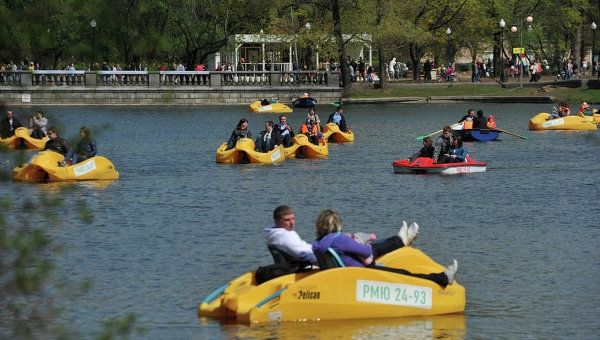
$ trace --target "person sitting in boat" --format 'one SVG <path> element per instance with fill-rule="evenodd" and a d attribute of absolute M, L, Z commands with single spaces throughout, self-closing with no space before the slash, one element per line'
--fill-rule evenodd
<path fill-rule="evenodd" d="M 484 117 L 484 113 L 482 110 L 478 110 L 477 113 L 477 118 L 476 116 L 473 120 L 473 129 L 487 129 L 487 119 L 488 118 Z"/>
<path fill-rule="evenodd" d="M 423 146 L 418 152 L 414 154 L 409 158 L 410 162 L 414 162 L 417 158 L 422 157 L 432 158 L 433 156 L 434 150 L 433 143 L 431 137 L 428 136 L 423 139 Z"/>
<path fill-rule="evenodd" d="M 487 128 L 490 129 L 496 129 L 497 127 L 496 121 L 494 116 L 490 114 L 487 119 Z"/>
<path fill-rule="evenodd" d="M 261 106 L 266 106 L 271 105 L 271 103 L 268 99 L 264 98 L 261 101 Z"/>
<path fill-rule="evenodd" d="M 30 119 L 30 126 L 32 129 L 30 136 L 36 139 L 41 139 L 47 136 L 47 131 L 48 119 L 44 115 L 43 111 L 37 111 Z"/>
<path fill-rule="evenodd" d="M 467 150 L 465 146 L 463 146 L 463 142 L 461 137 L 460 136 L 456 136 L 453 140 L 452 145 L 449 150 L 448 158 L 447 159 L 447 163 L 453 163 L 464 162 L 467 154 Z"/>
<path fill-rule="evenodd" d="M 453 138 L 452 135 L 452 130 L 450 126 L 445 126 L 442 131 L 442 134 L 436 139 L 434 143 L 433 162 L 436 163 L 446 163 L 448 156 L 450 148 L 452 145 Z"/>
<path fill-rule="evenodd" d="M 586 115 L 591 115 L 592 113 L 590 109 L 590 105 L 585 100 L 580 106 L 577 112 L 577 115 L 581 117 L 583 117 Z"/>
<path fill-rule="evenodd" d="M 305 92 L 306 93 L 302 93 L 304 94 L 299 98 L 309 98 L 309 94 Z"/>
<path fill-rule="evenodd" d="M 418 233 L 418 224 L 413 222 L 409 227 L 404 222 L 397 236 L 392 237 L 383 242 L 368 244 L 362 244 L 356 241 L 346 234 L 342 233 L 342 220 L 338 213 L 327 208 L 320 213 L 315 224 L 317 239 L 312 243 L 313 252 L 327 253 L 328 248 L 332 248 L 339 256 L 345 267 L 365 267 L 378 270 L 382 270 L 425 279 L 432 281 L 443 287 L 453 283 L 456 272 L 458 268 L 458 264 L 456 260 L 451 264 L 445 268 L 444 272 L 424 274 L 415 274 L 403 269 L 386 267 L 376 265 L 374 259 L 388 253 L 405 246 L 409 246 L 416 237 Z"/>
<path fill-rule="evenodd" d="M 95 140 L 91 138 L 91 135 L 89 129 L 85 127 L 81 127 L 80 132 L 80 140 L 75 148 L 71 148 L 67 153 L 63 162 L 63 166 L 67 164 L 74 165 L 81 162 L 93 157 L 97 155 L 97 148 Z"/>
<path fill-rule="evenodd" d="M 276 146 L 281 144 L 282 140 L 280 134 L 276 131 L 274 131 L 273 126 L 274 125 L 273 121 L 267 121 L 265 124 L 265 130 L 261 131 L 255 142 L 256 148 L 259 152 L 265 153 L 273 150 Z"/>
<path fill-rule="evenodd" d="M 306 122 L 301 125 L 300 132 L 308 137 L 311 143 L 318 145 L 318 140 L 324 136 L 321 132 L 317 123 L 311 120 L 307 120 Z"/>
<path fill-rule="evenodd" d="M 232 132 L 230 137 L 227 143 L 227 150 L 234 148 L 238 140 L 242 138 L 252 138 L 251 133 L 248 127 L 248 120 L 244 118 L 242 118 L 238 123 L 236 127 Z"/>
<path fill-rule="evenodd" d="M 286 115 L 280 115 L 279 118 L 279 123 L 275 124 L 274 128 L 281 136 L 284 147 L 288 147 L 292 145 L 292 140 L 295 134 L 294 133 L 292 127 L 288 124 Z"/>
<path fill-rule="evenodd" d="M 475 110 L 473 109 L 469 109 L 466 115 L 461 118 L 458 122 L 459 123 L 463 123 L 463 129 L 472 129 L 473 127 L 473 121 L 475 117 Z"/>
<path fill-rule="evenodd" d="M 67 141 L 59 137 L 56 127 L 50 127 L 48 130 L 48 137 L 50 138 L 45 144 L 44 150 L 49 150 L 57 152 L 63 155 L 67 154 L 69 147 Z"/>
<path fill-rule="evenodd" d="M 338 106 L 335 112 L 331 113 L 328 119 L 327 123 L 336 123 L 339 127 L 342 132 L 347 132 L 348 130 L 346 120 L 343 114 L 344 110 L 341 106 Z"/>
<path fill-rule="evenodd" d="M 306 120 L 307 124 L 314 124 L 314 123 L 318 124 L 319 131 L 321 130 L 320 125 L 320 119 L 318 115 L 317 116 L 316 111 L 314 108 L 310 108 L 308 111 L 308 112 Z"/>
<path fill-rule="evenodd" d="M 316 264 L 317 260 L 312 250 L 312 246 L 301 238 L 295 229 L 295 214 L 291 207 L 284 205 L 280 205 L 273 212 L 274 225 L 264 229 L 264 234 L 267 245 L 274 247 L 288 255 L 300 263 L 309 264 Z"/>
<path fill-rule="evenodd" d="M 8 138 L 14 136 L 16 128 L 23 127 L 18 118 L 14 117 L 13 111 L 8 110 L 6 113 L 6 117 L 0 121 L 0 138 Z"/>
<path fill-rule="evenodd" d="M 553 107 L 553 111 L 552 112 L 548 118 L 548 120 L 569 116 L 570 114 L 570 110 L 569 105 L 565 102 L 560 102 L 559 104 L 559 108 Z"/>

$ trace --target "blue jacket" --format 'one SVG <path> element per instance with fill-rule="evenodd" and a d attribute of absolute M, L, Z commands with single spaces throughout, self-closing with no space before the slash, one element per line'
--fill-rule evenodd
<path fill-rule="evenodd" d="M 451 155 L 455 155 L 457 156 L 456 159 L 462 162 L 464 162 L 467 154 L 467 149 L 463 146 L 462 146 L 458 148 L 452 148 L 450 149 L 450 153 Z"/>
<path fill-rule="evenodd" d="M 332 233 L 314 241 L 312 245 L 313 251 L 325 252 L 330 247 L 334 249 L 340 257 L 345 266 L 352 267 L 364 267 L 364 265 L 360 259 L 361 258 L 367 258 L 372 255 L 372 249 L 370 245 L 361 244 L 351 238 L 351 237 L 344 233 L 336 232 L 337 233 Z"/>

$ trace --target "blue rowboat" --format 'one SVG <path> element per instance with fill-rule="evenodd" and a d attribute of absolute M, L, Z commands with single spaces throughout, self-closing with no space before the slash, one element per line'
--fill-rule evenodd
<path fill-rule="evenodd" d="M 298 98 L 292 102 L 293 107 L 296 108 L 312 108 L 316 106 L 317 102 L 317 100 L 313 98 L 307 97 L 300 97 L 302 98 Z"/>
<path fill-rule="evenodd" d="M 495 140 L 499 137 L 501 131 L 490 129 L 466 129 L 464 130 L 453 130 L 454 136 L 461 136 L 463 141 L 478 141 L 485 142 Z"/>

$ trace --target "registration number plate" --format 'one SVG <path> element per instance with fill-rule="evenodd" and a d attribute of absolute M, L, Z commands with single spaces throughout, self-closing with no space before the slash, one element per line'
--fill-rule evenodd
<path fill-rule="evenodd" d="M 431 309 L 432 305 L 432 289 L 428 287 L 424 287 L 404 284 L 399 284 L 384 282 L 358 280 L 356 288 L 356 300 L 360 302 L 366 302 L 380 304 L 397 305 L 414 307 L 427 309 Z"/>

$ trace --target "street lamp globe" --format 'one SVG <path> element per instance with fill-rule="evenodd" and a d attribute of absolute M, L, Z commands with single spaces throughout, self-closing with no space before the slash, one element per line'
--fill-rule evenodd
<path fill-rule="evenodd" d="M 449 35 L 453 32 L 451 30 L 450 27 L 447 27 L 445 31 L 446 34 Z"/>
<path fill-rule="evenodd" d="M 526 20 L 528 23 L 532 23 L 533 22 L 533 18 L 532 16 L 528 16 L 527 15 Z"/>
<path fill-rule="evenodd" d="M 94 19 L 90 22 L 90 26 L 93 28 L 95 28 L 97 25 L 96 21 Z"/>
<path fill-rule="evenodd" d="M 504 28 L 506 26 L 506 22 L 502 19 L 501 20 L 500 18 L 499 27 Z"/>
<path fill-rule="evenodd" d="M 596 22 L 592 22 L 591 27 L 592 30 L 595 30 L 597 27 L 598 26 L 594 23 Z"/>
<path fill-rule="evenodd" d="M 516 31 L 517 33 L 517 29 L 518 30 L 516 26 L 512 26 L 511 28 L 511 32 L 515 33 Z"/>
<path fill-rule="evenodd" d="M 311 25 L 310 22 L 306 22 L 304 26 L 305 28 L 305 29 L 309 30 L 311 29 Z"/>

